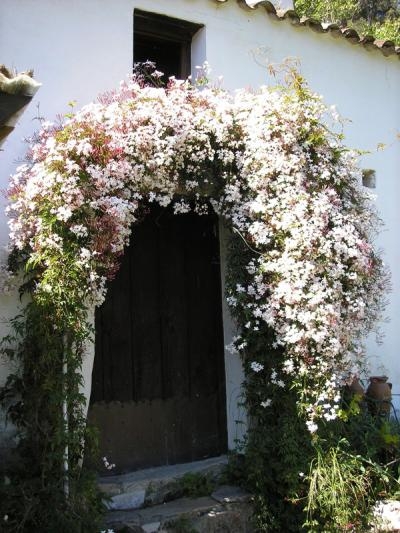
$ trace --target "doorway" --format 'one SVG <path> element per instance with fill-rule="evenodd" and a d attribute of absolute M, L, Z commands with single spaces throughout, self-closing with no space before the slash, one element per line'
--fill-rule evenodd
<path fill-rule="evenodd" d="M 226 453 L 227 440 L 226 403 L 218 219 L 216 215 L 197 215 L 193 213 L 174 215 L 171 207 L 164 208 L 150 204 L 144 220 L 134 228 L 130 245 L 125 254 L 118 274 L 110 284 L 106 300 L 97 311 L 95 321 L 96 335 L 91 404 L 88 418 L 100 428 L 100 452 L 117 465 L 113 473 L 161 465 L 193 461 Z"/>

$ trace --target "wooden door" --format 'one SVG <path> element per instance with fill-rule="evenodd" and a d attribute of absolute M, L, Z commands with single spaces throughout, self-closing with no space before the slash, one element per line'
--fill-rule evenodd
<path fill-rule="evenodd" d="M 116 471 L 125 471 L 152 466 L 190 461 L 218 455 L 226 451 L 225 373 L 224 368 L 218 229 L 217 216 L 200 216 L 193 214 L 173 215 L 170 208 L 153 207 L 143 221 L 134 228 L 130 247 L 126 251 L 119 273 L 110 286 L 105 303 L 96 313 L 96 344 L 90 413 L 90 419 L 100 427 L 100 452 L 116 464 Z"/>

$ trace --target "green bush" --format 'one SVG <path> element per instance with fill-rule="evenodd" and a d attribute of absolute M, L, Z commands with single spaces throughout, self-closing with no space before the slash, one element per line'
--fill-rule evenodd
<path fill-rule="evenodd" d="M 182 491 L 182 496 L 195 497 L 206 496 L 211 494 L 215 488 L 216 484 L 210 475 L 201 473 L 192 472 L 188 472 L 182 476 L 179 480 L 179 484 Z"/>
<path fill-rule="evenodd" d="M 342 439 L 336 444 L 332 445 L 318 441 L 315 445 L 316 456 L 311 463 L 308 480 L 309 485 L 306 510 L 307 518 L 305 525 L 308 531 L 313 532 L 327 531 L 331 532 L 350 531 L 363 531 L 370 523 L 372 507 L 376 501 L 388 478 L 385 472 L 379 465 L 349 451 L 350 446 L 347 440 Z"/>

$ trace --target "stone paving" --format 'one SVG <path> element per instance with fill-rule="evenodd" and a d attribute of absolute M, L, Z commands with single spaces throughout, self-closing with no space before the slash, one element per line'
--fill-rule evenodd
<path fill-rule="evenodd" d="M 108 513 L 106 523 L 107 527 L 117 531 L 140 533 L 165 532 L 172 532 L 178 529 L 187 531 L 203 533 L 225 532 L 238 533 L 249 533 L 253 530 L 250 523 L 251 511 L 251 496 L 237 487 L 225 486 L 219 488 L 210 497 L 190 498 L 182 498 L 156 506 L 128 511 L 115 511 Z"/>
<path fill-rule="evenodd" d="M 108 511 L 105 525 L 106 529 L 126 533 L 173 533 L 174 531 L 196 533 L 252 533 L 251 525 L 252 499 L 250 494 L 237 487 L 225 485 L 220 486 L 209 496 L 194 498 L 184 498 L 179 492 L 179 479 L 189 472 L 208 475 L 217 479 L 227 463 L 226 455 L 198 462 L 153 468 L 123 475 L 103 477 L 100 481 L 100 488 L 109 496 Z M 391 500 L 377 503 L 374 513 L 375 519 L 370 529 L 370 533 L 400 533 L 400 501 Z"/>
<path fill-rule="evenodd" d="M 173 499 L 180 496 L 174 493 L 177 488 L 177 483 L 186 473 L 194 473 L 206 475 L 217 478 L 227 464 L 227 457 L 224 455 L 219 457 L 188 463 L 151 468 L 131 473 L 114 476 L 109 476 L 101 478 L 99 482 L 99 487 L 110 499 L 107 505 L 110 510 L 136 509 L 145 506 L 160 504 L 167 500 Z"/>
<path fill-rule="evenodd" d="M 179 481 L 186 473 L 206 475 L 212 479 L 218 480 L 227 463 L 227 456 L 223 456 L 196 462 L 148 469 L 123 475 L 103 477 L 98 485 L 109 498 L 107 505 L 109 510 L 105 522 L 106 530 L 128 533 L 143 533 L 183 531 L 206 533 L 250 533 L 252 529 L 250 524 L 251 510 L 251 495 L 237 487 L 225 485 L 220 486 L 209 496 L 193 498 L 182 497 L 182 487 Z"/>

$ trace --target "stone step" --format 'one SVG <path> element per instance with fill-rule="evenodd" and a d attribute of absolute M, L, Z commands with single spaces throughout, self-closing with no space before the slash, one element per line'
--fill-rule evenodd
<path fill-rule="evenodd" d="M 220 488 L 209 497 L 191 498 L 182 498 L 156 506 L 128 511 L 109 511 L 106 520 L 106 528 L 127 533 L 143 533 L 185 531 L 189 532 L 210 533 L 224 532 L 237 533 L 249 533 L 253 531 L 251 524 L 252 505 L 251 504 L 251 495 L 236 487 L 225 486 Z"/>
<path fill-rule="evenodd" d="M 251 523 L 252 507 L 252 499 L 250 495 L 238 487 L 226 486 L 220 486 L 211 496 L 196 498 L 181 498 L 164 504 L 142 509 L 127 511 L 109 511 L 104 526 L 104 530 L 125 533 L 245 533 L 254 533 L 254 529 Z M 374 518 L 368 530 L 372 533 L 400 533 L 400 501 L 390 500 L 377 503 L 374 510 Z"/>
<path fill-rule="evenodd" d="M 400 533 L 400 501 L 394 500 L 385 500 L 376 503 L 373 512 L 373 523 L 371 528 L 371 532 Z"/>
<path fill-rule="evenodd" d="M 188 473 L 206 475 L 216 481 L 227 464 L 227 455 L 217 457 L 195 462 L 151 468 L 121 475 L 100 478 L 99 483 L 100 489 L 109 499 L 106 505 L 111 510 L 124 510 L 137 509 L 159 504 L 182 496 L 179 480 Z"/>

